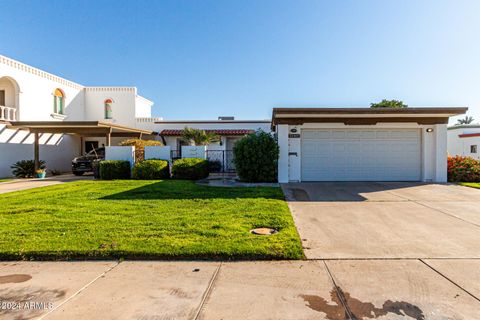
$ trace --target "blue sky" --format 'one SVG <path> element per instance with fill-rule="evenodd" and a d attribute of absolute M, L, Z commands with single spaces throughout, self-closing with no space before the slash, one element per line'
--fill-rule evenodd
<path fill-rule="evenodd" d="M 411 106 L 469 106 L 471 115 L 480 120 L 480 1 L 384 1 L 275 1 L 257 0 L 219 1 L 18 1 L 0 0 L 0 27 L 2 35 L 0 53 L 85 85 L 137 85 L 140 94 L 154 101 L 154 114 L 169 119 L 211 119 L 221 115 L 233 115 L 240 119 L 268 119 L 274 106 L 350 107 L 361 106 L 386 98 L 402 100 Z"/>

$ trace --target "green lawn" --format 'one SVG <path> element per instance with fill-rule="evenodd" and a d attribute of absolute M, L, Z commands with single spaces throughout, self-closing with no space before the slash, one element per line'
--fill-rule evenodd
<path fill-rule="evenodd" d="M 12 180 L 14 179 L 6 178 L 0 178 L 0 183 L 5 182 L 7 182 Z"/>
<path fill-rule="evenodd" d="M 480 189 L 480 183 L 476 182 L 477 183 L 471 182 L 463 182 L 459 183 L 460 185 L 469 187 L 476 188 Z"/>
<path fill-rule="evenodd" d="M 226 188 L 199 186 L 189 181 L 150 181 L 119 180 L 115 181 L 81 181 L 0 195 L 0 259 L 99 259 L 106 258 L 151 259 L 303 259 L 301 244 L 291 216 L 280 188 Z M 259 226 L 275 227 L 280 233 L 270 236 L 251 235 L 248 230 Z"/>

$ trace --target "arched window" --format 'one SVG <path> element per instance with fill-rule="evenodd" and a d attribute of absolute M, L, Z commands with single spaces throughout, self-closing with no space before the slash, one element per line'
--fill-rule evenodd
<path fill-rule="evenodd" d="M 54 113 L 59 114 L 63 114 L 64 112 L 65 96 L 62 90 L 57 88 L 54 92 Z"/>
<path fill-rule="evenodd" d="M 111 99 L 106 99 L 104 103 L 104 107 L 105 119 L 112 119 L 112 106 L 113 100 Z"/>

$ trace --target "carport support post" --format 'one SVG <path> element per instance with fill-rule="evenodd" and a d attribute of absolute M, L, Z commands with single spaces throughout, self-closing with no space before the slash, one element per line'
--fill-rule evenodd
<path fill-rule="evenodd" d="M 40 165 L 39 164 L 39 134 L 40 133 L 36 132 L 34 134 L 34 165 L 35 171 L 39 169 Z"/>
<path fill-rule="evenodd" d="M 109 131 L 106 135 L 106 146 L 110 146 L 111 144 L 111 134 Z"/>

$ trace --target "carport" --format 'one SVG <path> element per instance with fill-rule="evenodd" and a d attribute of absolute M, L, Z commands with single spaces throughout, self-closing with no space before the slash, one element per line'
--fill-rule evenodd
<path fill-rule="evenodd" d="M 105 122 L 95 121 L 13 121 L 6 128 L 20 130 L 26 130 L 34 134 L 34 152 L 35 170 L 39 169 L 39 140 L 40 134 L 59 134 L 78 135 L 82 141 L 84 137 L 102 137 L 106 139 L 106 146 L 111 146 L 111 137 L 122 137 L 141 138 L 145 135 L 151 135 L 155 134 L 153 131 L 123 126 Z M 82 149 L 83 149 L 83 143 L 80 143 Z"/>

